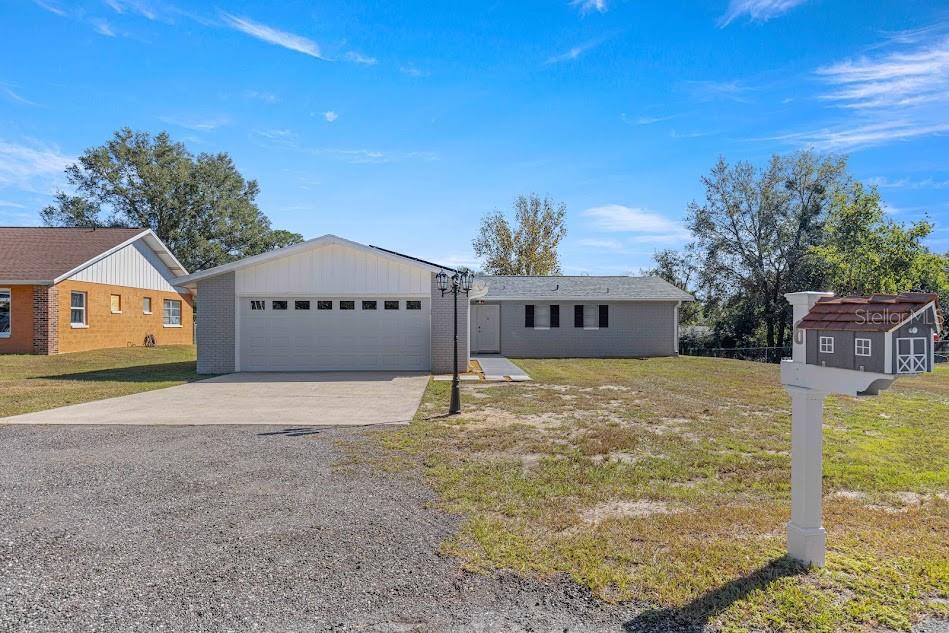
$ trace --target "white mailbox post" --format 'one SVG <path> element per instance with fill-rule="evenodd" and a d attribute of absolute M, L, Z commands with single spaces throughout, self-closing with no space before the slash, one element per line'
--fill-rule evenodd
<path fill-rule="evenodd" d="M 793 558 L 815 566 L 824 566 L 826 547 L 825 531 L 822 525 L 822 432 L 824 400 L 827 394 L 864 395 L 876 395 L 895 381 L 896 375 L 812 365 L 806 363 L 806 337 L 796 326 L 821 298 L 833 294 L 820 292 L 799 292 L 784 295 L 793 307 L 793 319 L 794 325 L 792 358 L 781 363 L 781 380 L 792 400 L 791 460 L 792 464 L 792 506 L 791 519 L 787 526 L 787 543 L 789 555 Z"/>

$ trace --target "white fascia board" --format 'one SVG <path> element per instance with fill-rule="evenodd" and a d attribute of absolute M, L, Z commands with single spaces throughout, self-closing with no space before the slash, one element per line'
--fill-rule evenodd
<path fill-rule="evenodd" d="M 0 285 L 6 286 L 21 285 L 51 285 L 56 282 L 53 280 L 34 280 L 4 279 L 0 279 Z"/>
<path fill-rule="evenodd" d="M 348 240 L 331 234 L 327 234 L 301 243 L 249 257 L 240 260 L 188 275 L 179 281 L 182 285 L 190 286 L 200 280 L 285 257 L 314 248 L 332 245 L 346 246 L 389 260 L 423 269 L 430 272 L 437 272 L 444 269 L 436 266 L 432 266 L 410 258 L 397 255 L 359 243 Z"/>

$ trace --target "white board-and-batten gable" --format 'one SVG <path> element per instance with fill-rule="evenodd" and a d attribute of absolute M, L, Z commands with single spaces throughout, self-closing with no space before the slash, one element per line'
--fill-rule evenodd
<path fill-rule="evenodd" d="M 177 277 L 147 243 L 142 239 L 136 239 L 108 255 L 69 275 L 67 279 L 86 282 L 171 292 L 178 292 L 183 289 L 174 286 Z"/>

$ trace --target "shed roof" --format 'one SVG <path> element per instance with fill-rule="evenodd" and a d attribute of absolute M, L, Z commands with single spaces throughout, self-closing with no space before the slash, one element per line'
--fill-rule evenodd
<path fill-rule="evenodd" d="M 51 282 L 112 249 L 146 233 L 148 229 L 136 228 L 94 228 L 24 227 L 0 227 L 0 280 L 19 281 Z"/>
<path fill-rule="evenodd" d="M 904 323 L 931 304 L 935 313 L 938 313 L 938 295 L 931 293 L 903 293 L 895 295 L 880 294 L 865 296 L 824 297 L 818 300 L 810 311 L 797 325 L 800 329 L 842 330 L 870 332 L 887 332 Z"/>
<path fill-rule="evenodd" d="M 651 276 L 638 277 L 628 276 L 477 276 L 474 283 L 486 286 L 486 293 L 481 299 L 544 299 L 557 300 L 580 299 L 666 301 L 691 301 L 695 299 L 689 294 L 660 278 Z"/>

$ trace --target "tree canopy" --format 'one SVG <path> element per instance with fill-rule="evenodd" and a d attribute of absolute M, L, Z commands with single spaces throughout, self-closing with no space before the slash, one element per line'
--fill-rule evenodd
<path fill-rule="evenodd" d="M 183 144 L 173 141 L 165 131 L 155 135 L 125 128 L 116 132 L 105 145 L 87 149 L 66 171 L 66 179 L 76 193 L 57 192 L 55 202 L 40 213 L 45 224 L 52 226 L 119 226 L 151 228 L 190 272 L 199 270 L 302 241 L 301 234 L 271 228 L 269 220 L 255 203 L 259 190 L 256 180 L 245 180 L 227 153 L 191 155 Z"/>
<path fill-rule="evenodd" d="M 555 275 L 560 273 L 558 246 L 566 234 L 566 206 L 562 203 L 556 204 L 548 197 L 541 198 L 535 194 L 518 196 L 514 202 L 514 225 L 498 210 L 482 219 L 479 234 L 473 241 L 473 248 L 476 255 L 484 259 L 484 272 L 497 275 Z"/>

